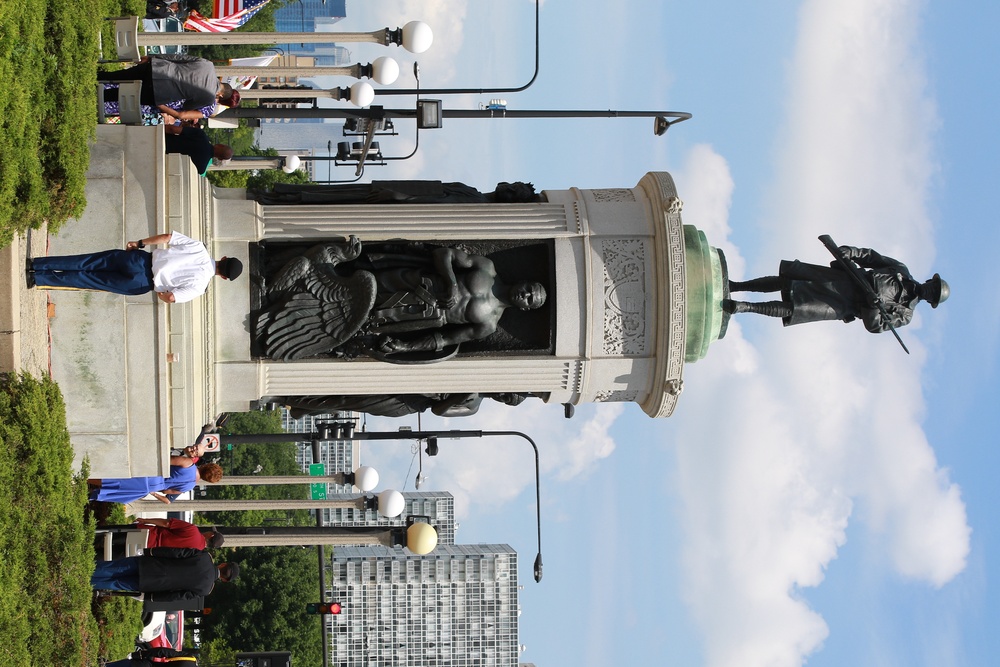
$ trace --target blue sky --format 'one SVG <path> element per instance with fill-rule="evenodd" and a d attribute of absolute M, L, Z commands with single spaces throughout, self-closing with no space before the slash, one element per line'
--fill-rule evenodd
<path fill-rule="evenodd" d="M 633 187 L 646 171 L 671 171 L 684 201 L 684 221 L 705 230 L 711 243 L 725 250 L 735 277 L 771 274 L 781 258 L 828 261 L 816 235 L 829 232 L 839 243 L 873 247 L 907 263 L 917 278 L 940 272 L 952 286 L 952 298 L 935 311 L 923 305 L 902 335 L 913 353 L 905 356 L 890 337 L 835 323 L 783 329 L 774 321 L 744 316 L 701 362 L 685 367 L 685 389 L 673 418 L 653 421 L 634 405 L 581 406 L 572 421 L 537 401 L 450 423 L 425 417 L 424 428 L 519 428 L 541 445 L 545 579 L 533 583 L 534 501 L 529 451 L 524 443 L 443 442 L 439 458 L 424 463 L 432 487 L 454 492 L 462 512 L 460 542 L 509 542 L 522 554 L 522 660 L 540 665 L 664 664 L 749 667 L 799 665 L 988 665 L 1000 649 L 992 620 L 1000 616 L 996 588 L 998 440 L 992 417 L 997 404 L 1000 310 L 983 303 L 1000 239 L 996 201 L 1000 136 L 997 127 L 1000 4 L 978 1 L 839 0 L 597 3 L 589 0 L 549 0 L 542 5 L 541 75 L 529 91 L 505 96 L 511 108 L 690 110 L 695 117 L 654 138 L 649 120 L 525 121 L 446 121 L 444 129 L 424 132 L 416 158 L 387 168 L 370 168 L 366 177 L 460 180 L 487 190 L 501 180 L 531 180 L 541 189 Z M 531 77 L 532 2 L 351 0 L 342 30 L 366 31 L 421 18 L 435 30 L 435 44 L 420 59 L 423 86 L 518 86 Z M 413 489 L 409 447 L 371 449 L 386 485 Z M 406 128 L 382 150 L 403 155 L 411 149 Z M 396 86 L 412 87 L 408 54 L 392 48 L 404 72 Z M 489 96 L 448 98 L 450 108 L 472 108 Z M 358 45 L 355 60 L 367 63 L 386 50 Z M 385 106 L 405 107 L 405 98 L 388 97 Z"/>

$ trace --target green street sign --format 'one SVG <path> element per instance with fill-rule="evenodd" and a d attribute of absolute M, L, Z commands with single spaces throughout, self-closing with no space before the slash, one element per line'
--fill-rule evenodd
<path fill-rule="evenodd" d="M 321 463 L 314 463 L 309 465 L 309 472 L 310 476 L 325 476 L 325 464 Z"/>
<path fill-rule="evenodd" d="M 310 500 L 327 500 L 327 483 L 316 483 L 310 485 Z"/>

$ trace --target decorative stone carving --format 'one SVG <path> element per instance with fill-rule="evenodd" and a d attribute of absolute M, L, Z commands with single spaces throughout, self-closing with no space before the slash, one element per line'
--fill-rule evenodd
<path fill-rule="evenodd" d="M 645 246 L 641 240 L 618 239 L 602 242 L 602 256 L 604 267 L 604 353 L 608 355 L 640 355 L 647 351 L 645 307 Z"/>
<path fill-rule="evenodd" d="M 636 391 L 632 390 L 615 390 L 611 391 L 603 391 L 596 394 L 594 398 L 594 402 L 632 402 L 636 401 L 638 395 Z"/>
<path fill-rule="evenodd" d="M 590 191 L 592 194 L 595 202 L 635 202 L 635 195 L 631 189 L 623 188 L 611 188 L 609 189 L 595 189 Z"/>

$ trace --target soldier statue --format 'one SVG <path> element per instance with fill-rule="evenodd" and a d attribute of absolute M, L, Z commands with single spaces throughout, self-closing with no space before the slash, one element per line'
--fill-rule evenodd
<path fill-rule="evenodd" d="M 726 313 L 753 313 L 782 319 L 784 326 L 826 320 L 841 320 L 848 323 L 860 317 L 869 332 L 878 333 L 904 326 L 911 321 L 916 304 L 924 299 L 934 308 L 949 297 L 949 285 L 937 274 L 923 283 L 916 281 L 903 263 L 869 249 L 846 246 L 834 247 L 828 237 L 820 237 L 836 257 L 830 267 L 785 260 L 780 263 L 779 275 L 729 283 L 729 292 L 781 292 L 781 300 L 752 302 L 724 299 L 721 306 Z"/>

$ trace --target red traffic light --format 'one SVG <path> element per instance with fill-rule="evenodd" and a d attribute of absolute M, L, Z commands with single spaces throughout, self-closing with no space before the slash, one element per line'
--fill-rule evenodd
<path fill-rule="evenodd" d="M 324 602 L 320 603 L 307 603 L 306 610 L 308 614 L 330 614 L 335 615 L 341 613 L 342 609 L 341 604 L 334 602 Z"/>

